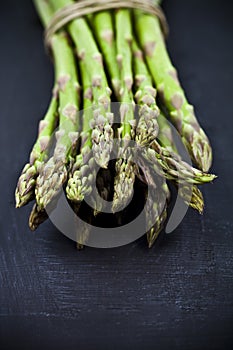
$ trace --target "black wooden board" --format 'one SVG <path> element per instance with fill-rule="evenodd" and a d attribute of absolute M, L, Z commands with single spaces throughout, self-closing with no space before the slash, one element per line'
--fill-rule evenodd
<path fill-rule="evenodd" d="M 74 243 L 58 232 L 50 222 L 46 222 L 36 233 L 31 233 L 26 225 L 31 206 L 18 210 L 14 209 L 14 189 L 21 167 L 25 163 L 36 134 L 37 124 L 47 107 L 53 80 L 53 71 L 51 63 L 44 51 L 42 39 L 42 28 L 30 0 L 18 1 L 1 1 L 0 14 L 0 35 L 1 39 L 0 60 L 0 112 L 1 116 L 0 141 L 1 186 L 0 235 L 0 349 L 122 349 L 225 349 L 233 349 L 232 323 L 233 319 L 232 277 L 233 257 L 232 252 L 233 234 L 232 211 L 233 189 L 232 182 L 233 140 L 232 129 L 233 125 L 232 104 L 233 55 L 232 44 L 233 26 L 231 1 L 209 0 L 189 0 L 163 1 L 170 26 L 169 49 L 189 98 L 196 107 L 197 114 L 212 141 L 214 152 L 213 170 L 219 177 L 213 185 L 204 186 L 206 205 L 203 217 L 190 209 L 181 225 L 171 235 L 166 235 L 149 251 L 144 238 L 124 247 L 112 249 L 101 249 L 87 248 L 80 252 L 76 251 Z"/>

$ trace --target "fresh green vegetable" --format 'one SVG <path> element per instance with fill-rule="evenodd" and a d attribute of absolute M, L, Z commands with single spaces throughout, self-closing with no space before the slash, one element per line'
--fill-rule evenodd
<path fill-rule="evenodd" d="M 111 78 L 111 82 L 115 95 L 119 97 L 120 81 L 120 71 L 117 62 L 116 58 L 117 54 L 116 47 L 116 42 L 114 34 L 114 26 L 112 16 L 109 11 L 96 12 L 91 19 L 93 26 L 97 39 L 97 41 L 101 49 L 103 56 L 105 64 L 106 62 L 107 69 Z"/>
<path fill-rule="evenodd" d="M 96 162 L 102 167 L 106 168 L 109 160 L 113 144 L 112 114 L 110 113 L 111 94 L 111 90 L 109 87 L 103 65 L 101 53 L 99 51 L 91 31 L 85 19 L 81 18 L 77 18 L 76 20 L 71 21 L 68 27 L 68 31 L 75 45 L 78 55 L 82 60 L 86 70 L 89 74 L 92 83 L 93 103 L 93 116 L 94 118 L 92 128 L 93 126 L 92 139 L 92 149 Z M 49 0 L 55 11 L 74 2 L 71 0 Z"/>
<path fill-rule="evenodd" d="M 15 194 L 17 208 L 21 207 L 25 205 L 31 200 L 35 198 L 35 187 L 37 178 L 42 165 L 46 160 L 48 156 L 48 152 L 51 141 L 52 136 L 55 129 L 56 122 L 57 116 L 57 109 L 58 101 L 57 90 L 55 87 L 51 102 L 47 112 L 43 120 L 40 121 L 39 126 L 39 130 L 37 139 L 35 145 L 34 145 L 30 155 L 30 162 L 26 164 L 22 171 L 20 178 L 19 178 Z"/>
<path fill-rule="evenodd" d="M 123 140 L 122 147 L 119 147 L 118 156 L 119 159 L 116 162 L 116 174 L 114 184 L 114 193 L 112 209 L 115 212 L 125 207 L 132 195 L 135 178 L 135 166 L 131 160 L 132 156 L 130 153 L 130 149 L 127 149 L 128 142 L 134 137 L 136 122 L 134 112 L 135 103 L 133 98 L 132 87 L 133 83 L 132 60 L 132 52 L 131 48 L 132 40 L 132 26 L 130 12 L 126 9 L 120 9 L 115 12 L 116 33 L 117 59 L 120 70 L 120 90 L 119 92 L 121 105 L 120 108 L 121 126 L 118 130 L 118 137 Z"/>
<path fill-rule="evenodd" d="M 158 123 L 157 119 L 159 114 L 159 110 L 156 101 L 156 90 L 153 85 L 152 80 L 144 60 L 143 54 L 134 38 L 132 47 L 133 53 L 134 79 L 136 87 L 136 91 L 135 98 L 139 107 L 139 119 L 136 131 L 136 135 L 135 139 L 138 144 L 143 147 L 149 146 L 156 138 L 158 134 Z"/>
<path fill-rule="evenodd" d="M 56 133 L 56 144 L 53 156 L 41 167 L 39 175 L 37 179 L 36 190 L 35 189 L 37 203 L 40 209 L 44 209 L 59 193 L 68 176 L 67 167 L 73 162 L 78 138 L 79 122 L 78 118 L 79 102 L 79 86 L 73 52 L 69 44 L 67 37 L 65 33 L 61 32 L 55 35 L 54 35 L 51 41 L 51 46 L 56 58 L 55 65 L 57 80 L 59 88 L 58 92 L 59 96 L 59 125 L 58 130 Z"/>
<path fill-rule="evenodd" d="M 197 186 L 193 185 L 183 184 L 179 183 L 179 185 L 177 185 L 176 181 L 175 184 L 178 188 L 178 194 L 184 199 L 185 203 L 194 209 L 198 210 L 200 214 L 203 213 L 204 207 L 204 201 L 203 196 L 201 192 Z M 175 152 L 178 156 L 178 151 L 174 142 L 171 128 L 168 122 L 163 114 L 161 113 L 160 117 L 158 119 L 159 126 L 159 130 L 160 130 L 158 138 L 161 145 L 171 152 Z"/>
<path fill-rule="evenodd" d="M 193 107 L 188 103 L 183 90 L 178 79 L 176 70 L 173 66 L 169 57 L 165 44 L 159 21 L 159 19 L 148 14 L 135 10 L 134 12 L 135 30 L 146 59 L 149 68 L 154 81 L 157 87 L 158 92 L 166 107 L 170 114 L 172 122 L 180 134 L 183 142 L 197 166 L 205 172 L 209 170 L 212 160 L 212 152 L 208 138 L 199 124 L 195 116 Z"/>
<path fill-rule="evenodd" d="M 166 221 L 171 194 L 169 188 L 170 183 L 175 184 L 179 194 L 189 206 L 203 213 L 204 200 L 198 185 L 212 182 L 217 176 L 208 173 L 212 159 L 212 153 L 208 138 L 199 124 L 181 86 L 167 51 L 160 25 L 159 19 L 136 9 L 119 8 L 114 10 L 106 10 L 74 19 L 50 38 L 50 52 L 55 66 L 54 89 L 48 110 L 40 124 L 37 140 L 32 149 L 29 162 L 24 168 L 18 181 L 15 194 L 16 206 L 21 207 L 34 198 L 35 202 L 29 220 L 29 227 L 34 230 L 49 217 L 45 209 L 56 205 L 59 193 L 64 188 L 71 207 L 77 215 L 81 215 L 87 199 L 93 206 L 93 210 L 86 213 L 86 222 L 92 225 L 96 215 L 102 211 L 105 204 L 99 203 L 93 195 L 93 187 L 96 183 L 100 196 L 107 201 L 112 200 L 112 210 L 117 221 L 123 224 L 127 210 L 120 212 L 130 201 L 133 195 L 136 176 L 149 185 L 150 196 L 145 189 L 142 199 L 143 204 L 147 199 L 146 214 L 147 240 L 150 248 L 154 244 Z M 55 12 L 66 6 L 74 4 L 74 0 L 33 0 L 45 29 L 49 24 Z M 182 141 L 198 169 L 184 161 L 176 148 L 170 125 L 163 115 L 168 115 L 180 135 Z M 85 224 L 77 228 L 78 249 L 89 242 L 90 226 Z M 111 102 L 120 102 L 120 123 L 114 126 L 116 119 L 112 112 Z M 115 155 L 116 163 L 109 162 L 114 145 L 114 130 L 120 145 Z M 131 141 L 136 145 L 132 154 Z M 153 0 L 154 4 L 159 5 L 160 0 Z M 98 167 L 102 168 L 98 173 Z"/>

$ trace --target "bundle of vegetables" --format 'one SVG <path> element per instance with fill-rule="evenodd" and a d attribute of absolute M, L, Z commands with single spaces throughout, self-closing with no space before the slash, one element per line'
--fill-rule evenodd
<path fill-rule="evenodd" d="M 207 173 L 211 165 L 212 153 L 208 138 L 196 119 L 193 108 L 187 100 L 167 51 L 159 19 L 138 9 L 121 8 L 114 10 L 105 10 L 74 19 L 52 36 L 49 43 L 55 69 L 55 81 L 50 105 L 44 119 L 40 121 L 38 137 L 30 155 L 30 162 L 26 164 L 18 181 L 16 192 L 16 206 L 20 207 L 35 199 L 35 203 L 29 221 L 30 228 L 34 230 L 47 218 L 46 207 L 56 201 L 61 189 L 65 188 L 67 199 L 78 214 L 81 205 L 92 192 L 93 184 L 96 180 L 96 164 L 110 173 L 114 177 L 113 186 L 100 176 L 97 181 L 97 186 L 102 197 L 108 199 L 113 195 L 112 212 L 120 216 L 119 211 L 125 207 L 132 195 L 136 178 L 147 181 L 132 159 L 127 146 L 133 140 L 141 150 L 139 165 L 154 179 L 162 177 L 166 179 L 159 191 L 166 197 L 165 205 L 160 199 L 154 182 L 154 200 L 150 200 L 146 219 L 150 228 L 147 234 L 148 245 L 152 246 L 163 227 L 167 217 L 167 210 L 170 200 L 170 183 L 179 187 L 179 194 L 188 205 L 202 213 L 204 206 L 203 195 L 197 186 L 210 182 L 216 177 Z M 34 0 L 38 12 L 45 27 L 49 24 L 56 11 L 75 2 L 71 0 Z M 185 162 L 178 153 L 171 128 L 171 124 L 175 127 L 196 168 Z M 120 102 L 120 125 L 114 129 L 115 117 L 111 110 L 111 102 Z M 109 165 L 115 137 L 121 140 L 113 170 Z M 102 209 L 95 202 L 94 216 Z M 154 5 L 159 5 L 159 1 L 154 0 Z M 149 173 L 144 165 L 149 164 Z M 51 148 L 55 134 L 55 145 Z M 190 184 L 193 188 L 189 197 Z M 139 112 L 135 114 L 135 104 Z M 78 113 L 82 108 L 84 113 Z"/>

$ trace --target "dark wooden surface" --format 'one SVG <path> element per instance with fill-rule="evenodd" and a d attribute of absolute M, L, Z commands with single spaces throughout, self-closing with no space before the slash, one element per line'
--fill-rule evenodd
<path fill-rule="evenodd" d="M 31 233 L 27 227 L 27 218 L 30 211 L 30 206 L 18 211 L 14 209 L 13 193 L 19 171 L 26 160 L 36 134 L 37 122 L 44 112 L 48 102 L 53 79 L 52 66 L 44 51 L 42 40 L 42 29 L 30 0 L 18 1 L 8 0 L 1 3 L 0 14 L 1 18 L 0 25 L 1 40 L 0 67 L 1 131 L 0 142 L 1 225 L 0 244 L 0 345 L 1 349 L 107 349 L 232 349 L 233 344 L 232 327 L 233 315 L 232 300 L 233 234 L 232 213 L 232 172 L 233 150 L 232 128 L 233 124 L 232 107 L 232 95 L 233 63 L 232 40 L 233 30 L 231 1 L 176 0 L 172 1 L 165 0 L 164 5 L 170 25 L 169 48 L 189 98 L 196 106 L 197 113 L 214 146 L 214 160 L 213 169 L 220 177 L 215 183 L 204 188 L 206 203 L 205 215 L 201 216 L 190 210 L 182 223 L 173 234 L 165 235 L 153 249 L 148 250 L 144 238 L 124 247 L 106 250 L 87 248 L 80 253 L 75 250 L 74 244 L 57 231 L 50 222 L 45 223 L 36 233 Z"/>

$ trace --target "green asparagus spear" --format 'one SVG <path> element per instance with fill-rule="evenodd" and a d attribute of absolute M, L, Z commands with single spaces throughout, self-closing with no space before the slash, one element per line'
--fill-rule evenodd
<path fill-rule="evenodd" d="M 30 162 L 26 164 L 22 171 L 20 178 L 19 178 L 15 193 L 16 207 L 21 207 L 26 204 L 35 197 L 35 189 L 36 179 L 40 168 L 42 163 L 47 159 L 48 155 L 48 151 L 51 141 L 52 135 L 54 131 L 56 124 L 58 104 L 58 97 L 56 84 L 53 90 L 53 94 L 48 110 L 43 120 L 40 121 L 38 135 L 35 145 L 34 145 L 30 155 Z M 46 25 L 51 17 L 51 10 L 46 3 L 45 0 L 41 0 L 40 2 L 37 0 L 35 4 L 39 13 L 41 16 L 42 22 Z"/>
<path fill-rule="evenodd" d="M 92 90 L 93 90 L 90 77 L 86 70 L 81 57 L 79 59 L 79 64 L 81 73 L 83 90 L 83 125 L 81 135 L 81 141 L 80 154 L 77 155 L 74 164 L 70 173 L 70 177 L 66 189 L 67 197 L 73 202 L 80 203 L 87 196 L 91 194 L 94 181 L 96 180 L 97 172 L 98 168 L 92 154 L 91 150 L 92 146 L 91 137 L 91 133 L 92 111 L 93 97 Z M 93 196 L 88 200 L 91 200 L 94 210 L 95 214 L 102 209 L 100 205 Z"/>
<path fill-rule="evenodd" d="M 93 172 L 95 169 L 95 162 L 92 156 L 91 152 L 92 144 L 91 137 L 90 122 L 92 118 L 92 112 L 91 108 L 93 100 L 91 81 L 85 69 L 85 67 L 81 59 L 79 63 L 81 73 L 83 90 L 83 126 L 81 134 L 81 140 L 80 154 L 78 154 L 70 172 L 70 177 L 67 184 L 66 190 L 67 196 L 71 201 L 80 203 L 84 198 L 84 196 L 90 194 L 92 190 L 92 184 L 94 180 L 94 176 Z"/>
<path fill-rule="evenodd" d="M 136 91 L 135 98 L 139 106 L 139 119 L 136 131 L 136 142 L 141 146 L 147 146 L 157 137 L 158 133 L 158 124 L 157 119 L 159 114 L 159 110 L 157 106 L 156 99 L 156 90 L 153 86 L 152 79 L 144 62 L 143 54 L 134 38 L 132 47 L 133 53 L 134 78 L 136 86 Z"/>
<path fill-rule="evenodd" d="M 153 86 L 152 79 L 144 62 L 143 53 L 139 48 L 135 39 L 134 38 L 132 48 L 133 50 L 135 82 L 136 86 L 136 93 L 135 98 L 139 106 L 139 120 L 136 131 L 136 142 L 142 147 L 149 146 L 156 138 L 158 134 L 158 123 L 157 119 L 159 114 L 159 110 L 156 101 L 156 90 Z M 158 190 L 158 186 L 154 182 L 153 178 L 153 184 L 150 183 L 150 190 L 152 193 L 150 197 L 148 197 L 148 210 L 146 210 L 146 218 L 147 226 L 150 228 L 147 234 L 148 247 L 152 247 L 163 227 L 167 217 L 167 208 L 170 197 L 170 191 L 165 181 Z M 153 174 L 154 178 L 158 178 L 158 175 Z M 145 172 L 145 164 L 143 169 Z M 164 203 L 164 198 L 166 199 Z"/>
<path fill-rule="evenodd" d="M 116 50 L 116 44 L 114 36 L 114 31 L 111 12 L 107 11 L 101 11 L 103 12 L 98 12 L 93 15 L 92 21 L 98 43 L 101 49 L 106 66 L 110 76 L 113 89 L 116 96 L 119 96 L 120 80 L 120 74 L 119 69 L 116 58 L 117 55 Z"/>
<path fill-rule="evenodd" d="M 170 199 L 170 191 L 166 182 L 155 173 L 153 168 L 141 157 L 138 160 L 138 164 L 143 172 L 143 176 L 136 168 L 136 173 L 139 179 L 144 182 L 148 185 L 148 192 L 146 193 L 147 205 L 145 212 L 146 220 L 146 227 L 149 228 L 147 235 L 147 240 L 149 248 L 153 246 L 154 243 L 158 237 L 164 226 L 167 216 L 167 210 Z"/>
<path fill-rule="evenodd" d="M 207 137 L 203 130 L 200 126 L 194 114 L 193 106 L 188 103 L 177 77 L 177 73 L 171 62 L 166 49 L 160 26 L 159 19 L 148 14 L 136 10 L 134 11 L 135 29 L 141 46 L 146 57 L 146 60 L 152 76 L 157 87 L 158 92 L 170 114 L 172 122 L 180 134 L 183 142 L 189 152 L 192 159 L 200 169 L 206 172 L 210 168 L 212 160 L 212 151 Z"/>
<path fill-rule="evenodd" d="M 110 111 L 111 95 L 111 91 L 108 85 L 106 76 L 104 71 L 101 53 L 99 51 L 91 31 L 85 19 L 81 18 L 77 18 L 69 23 L 68 30 L 76 47 L 79 58 L 82 57 L 83 62 L 92 82 L 93 91 L 94 117 L 92 139 L 93 146 L 92 147 L 94 156 L 96 161 L 101 167 L 106 168 L 109 161 L 113 145 L 113 133 L 112 124 L 113 120 Z M 71 0 L 48 0 L 56 11 L 63 7 L 74 2 Z"/>
<path fill-rule="evenodd" d="M 67 168 L 73 160 L 73 158 L 78 138 L 78 119 L 77 114 L 79 107 L 79 87 L 74 56 L 66 36 L 63 31 L 55 34 L 51 40 L 51 48 L 53 53 L 56 58 L 55 63 L 56 75 L 58 78 L 57 82 L 59 87 L 59 129 L 56 133 L 56 144 L 53 156 L 44 164 L 40 171 L 36 186 L 36 199 L 40 210 L 43 210 L 51 202 L 53 198 L 57 196 L 67 179 Z"/>
<path fill-rule="evenodd" d="M 18 182 L 15 194 L 17 208 L 21 207 L 27 204 L 30 200 L 34 199 L 35 195 L 35 186 L 37 177 L 42 164 L 45 162 L 48 156 L 48 151 L 51 141 L 52 135 L 55 129 L 56 122 L 57 116 L 57 107 L 58 101 L 56 89 L 54 89 L 53 97 L 52 97 L 50 105 L 44 119 L 40 121 L 39 126 L 38 136 L 35 145 L 34 145 L 30 155 L 30 162 L 25 165 L 22 172 Z"/>
<path fill-rule="evenodd" d="M 30 227 L 31 231 L 35 231 L 42 223 L 48 219 L 48 215 L 46 211 L 44 210 L 40 210 L 36 203 L 35 203 L 31 212 L 29 219 L 29 229 Z"/>
<path fill-rule="evenodd" d="M 87 245 L 90 235 L 91 229 L 90 231 L 90 226 L 92 222 L 92 217 L 91 213 L 87 213 L 87 214 L 85 217 L 86 222 L 85 220 L 80 221 L 80 218 L 78 221 L 78 217 L 80 212 L 80 205 L 77 205 L 73 203 L 72 208 L 73 206 L 73 209 L 76 214 L 75 218 L 77 230 L 76 231 L 76 246 L 78 250 L 79 250 L 83 249 L 85 245 Z"/>
<path fill-rule="evenodd" d="M 153 198 L 154 200 L 149 199 L 149 208 L 150 208 L 146 213 L 146 218 L 148 225 L 148 227 L 151 227 L 149 231 L 147 233 L 147 237 L 148 247 L 151 248 L 155 242 L 158 237 L 164 226 L 164 224 L 167 218 L 167 209 L 170 199 L 170 191 L 168 187 L 166 182 L 164 182 L 161 187 L 158 191 L 154 190 Z M 163 198 L 165 196 L 165 202 L 164 204 Z"/>
<path fill-rule="evenodd" d="M 184 199 L 185 203 L 194 209 L 198 210 L 200 214 L 201 212 L 202 214 L 204 207 L 204 202 L 203 195 L 196 185 L 179 184 L 178 189 L 178 194 Z M 173 137 L 171 128 L 168 122 L 162 113 L 161 113 L 158 119 L 159 127 L 159 134 L 158 139 L 160 144 L 168 150 L 168 151 L 176 153 L 178 156 L 178 153 Z M 177 182 L 176 185 L 177 187 Z"/>
<path fill-rule="evenodd" d="M 121 104 L 120 111 L 122 125 L 119 131 L 119 135 L 121 135 L 122 139 L 131 140 L 134 136 L 136 121 L 134 115 L 134 100 L 132 92 L 133 81 L 132 62 L 132 53 L 131 49 L 132 39 L 132 26 L 130 14 L 130 11 L 126 9 L 120 9 L 115 12 L 116 32 L 117 56 L 117 60 L 119 65 L 120 73 L 120 100 Z"/>
<path fill-rule="evenodd" d="M 211 182 L 217 177 L 212 174 L 207 174 L 191 166 L 185 162 L 181 160 L 177 154 L 170 152 L 165 148 L 160 145 L 157 141 L 154 141 L 151 146 L 151 148 L 145 149 L 142 150 L 142 156 L 148 161 L 149 161 L 154 170 L 160 175 L 165 177 L 168 180 L 174 181 L 178 183 L 189 184 L 194 184 L 198 185 Z"/>
<path fill-rule="evenodd" d="M 132 36 L 132 27 L 130 13 L 127 9 L 120 9 L 115 12 L 116 32 L 117 54 L 117 58 L 120 69 L 120 93 L 119 93 L 121 104 L 120 108 L 121 126 L 118 130 L 118 135 L 124 142 L 123 147 L 120 147 L 118 154 L 118 159 L 115 166 L 116 174 L 114 185 L 114 193 L 112 210 L 115 212 L 124 207 L 132 196 L 135 177 L 135 166 L 132 164 L 131 159 L 130 151 L 126 149 L 128 141 L 134 138 L 136 122 L 134 115 L 134 107 L 135 105 L 132 92 L 133 79 L 132 68 L 132 54 L 131 50 Z"/>

